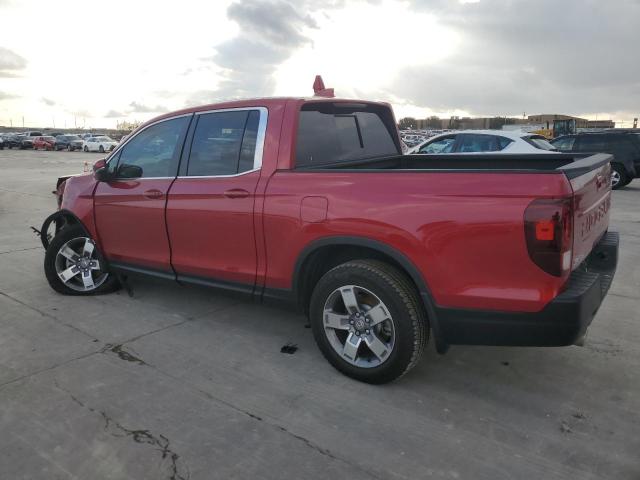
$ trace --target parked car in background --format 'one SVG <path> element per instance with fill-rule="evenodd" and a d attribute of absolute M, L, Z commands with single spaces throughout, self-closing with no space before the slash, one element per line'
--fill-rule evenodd
<path fill-rule="evenodd" d="M 559 150 L 567 152 L 605 152 L 613 155 L 612 166 L 612 189 L 619 189 L 629 184 L 640 172 L 640 134 L 632 131 L 621 131 L 610 130 L 601 132 L 580 133 L 558 137 L 550 142 Z"/>
<path fill-rule="evenodd" d="M 35 137 L 42 136 L 42 132 L 36 131 L 28 131 L 30 132 L 26 132 L 21 135 L 21 141 L 20 148 L 23 149 L 28 149 L 33 148 L 33 144 Z"/>
<path fill-rule="evenodd" d="M 103 134 L 97 133 L 83 133 L 79 136 L 84 140 L 86 140 L 93 137 L 103 136 Z"/>
<path fill-rule="evenodd" d="M 84 145 L 83 141 L 79 136 L 75 135 L 64 134 L 57 137 L 56 138 L 55 150 L 65 150 L 65 149 L 69 151 L 82 150 Z"/>
<path fill-rule="evenodd" d="M 44 266 L 46 278 L 55 291 L 69 295 L 105 293 L 119 287 L 116 272 L 146 273 L 161 278 L 242 292 L 259 301 L 288 301 L 309 316 L 311 329 L 322 353 L 336 369 L 363 382 L 384 383 L 400 377 L 416 364 L 431 334 L 441 354 L 449 344 L 557 346 L 581 342 L 612 282 L 617 263 L 618 235 L 608 230 L 611 194 L 609 181 L 611 155 L 558 154 L 545 151 L 540 155 L 403 155 L 390 104 L 330 98 L 277 98 L 228 102 L 166 114 L 142 125 L 91 173 L 57 180 L 59 210 L 43 222 L 42 233 L 55 223 L 55 237 L 40 236 L 46 251 Z"/>
<path fill-rule="evenodd" d="M 20 134 L 14 133 L 3 134 L 4 146 L 9 149 L 14 148 L 20 148 L 23 137 Z"/>
<path fill-rule="evenodd" d="M 5 144 L 4 141 L 4 139 L 1 135 L 0 138 L 0 150 L 4 149 Z"/>
<path fill-rule="evenodd" d="M 408 151 L 408 154 L 439 154 L 456 153 L 460 154 L 489 152 L 510 154 L 541 153 L 548 153 L 557 150 L 544 136 L 540 135 L 517 131 L 487 130 L 466 130 L 459 132 L 442 134 L 431 138 Z"/>
<path fill-rule="evenodd" d="M 55 145 L 56 141 L 56 138 L 52 136 L 41 136 L 37 137 L 34 137 L 33 144 L 33 149 L 36 150 L 42 149 L 47 150 L 54 150 Z"/>
<path fill-rule="evenodd" d="M 113 150 L 119 143 L 107 136 L 99 136 L 97 137 L 91 137 L 85 140 L 83 145 L 83 149 L 85 152 L 96 151 L 102 153 Z"/>

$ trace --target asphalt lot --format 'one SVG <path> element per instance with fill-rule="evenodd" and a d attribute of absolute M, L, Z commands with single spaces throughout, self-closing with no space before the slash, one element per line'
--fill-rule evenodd
<path fill-rule="evenodd" d="M 50 289 L 43 275 L 43 248 L 31 230 L 56 208 L 52 191 L 57 175 L 82 171 L 84 161 L 99 160 L 100 154 L 0 150 L 0 440 L 0 479 L 21 479 L 344 479 L 446 478 L 455 479 L 640 479 L 640 179 L 615 194 L 611 222 L 621 233 L 621 257 L 615 282 L 591 329 L 586 346 L 547 349 L 525 348 L 452 347 L 445 357 L 435 354 L 432 343 L 419 366 L 398 382 L 383 386 L 364 385 L 340 375 L 322 358 L 301 315 L 253 304 L 206 290 L 145 279 L 133 279 L 134 298 L 124 292 L 88 298 L 63 297 Z M 299 346 L 294 354 L 280 353 L 287 342 Z"/>

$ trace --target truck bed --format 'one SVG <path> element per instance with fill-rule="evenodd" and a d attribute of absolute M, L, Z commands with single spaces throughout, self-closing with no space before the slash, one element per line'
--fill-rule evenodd
<path fill-rule="evenodd" d="M 488 154 L 462 154 L 424 155 L 420 154 L 387 156 L 378 158 L 331 163 L 313 166 L 298 167 L 298 170 L 311 170 L 315 171 L 330 170 L 337 170 L 378 171 L 382 170 L 413 171 L 433 171 L 487 173 L 564 173 L 568 179 L 572 179 L 596 169 L 611 161 L 611 154 L 577 154 L 573 153 L 525 154 Z"/>

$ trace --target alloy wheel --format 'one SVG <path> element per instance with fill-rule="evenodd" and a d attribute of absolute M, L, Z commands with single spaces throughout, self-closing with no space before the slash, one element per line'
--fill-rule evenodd
<path fill-rule="evenodd" d="M 97 257 L 97 253 L 94 242 L 90 238 L 84 237 L 76 237 L 65 243 L 59 250 L 56 256 L 55 263 L 56 272 L 61 281 L 70 288 L 77 291 L 91 291 L 97 289 L 106 281 L 108 274 L 102 270 L 100 262 Z"/>
<path fill-rule="evenodd" d="M 617 187 L 621 180 L 621 176 L 619 172 L 614 169 L 611 173 L 611 181 L 612 187 Z"/>
<path fill-rule="evenodd" d="M 365 288 L 355 285 L 345 285 L 333 291 L 328 297 L 324 305 L 323 318 L 324 332 L 332 347 L 341 358 L 352 365 L 363 368 L 371 368 L 379 366 L 387 360 L 394 347 L 395 341 L 395 327 L 390 311 L 377 295 Z"/>

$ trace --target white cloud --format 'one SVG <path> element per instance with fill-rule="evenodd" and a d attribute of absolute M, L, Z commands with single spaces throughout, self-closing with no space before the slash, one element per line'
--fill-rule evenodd
<path fill-rule="evenodd" d="M 615 8 L 600 0 L 539 0 L 535 2 L 515 2 L 511 0 L 247 0 L 187 0 L 172 2 L 113 0 L 107 4 L 80 0 L 60 0 L 42 16 L 32 14 L 43 8 L 40 0 L 0 1 L 0 125 L 24 116 L 27 126 L 46 125 L 54 118 L 58 125 L 82 117 L 88 126 L 114 126 L 117 119 L 145 120 L 162 111 L 238 96 L 285 95 L 311 95 L 314 76 L 322 73 L 327 87 L 335 87 L 337 95 L 391 101 L 398 116 L 536 113 L 543 111 L 580 114 L 596 111 L 601 119 L 607 111 L 616 119 L 631 120 L 640 104 L 640 62 L 635 61 L 637 28 L 640 23 L 640 3 L 636 0 L 617 0 Z M 69 16 L 83 20 L 67 27 Z M 25 35 L 25 18 L 29 18 L 29 34 Z"/>

